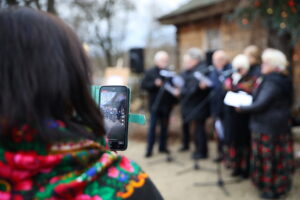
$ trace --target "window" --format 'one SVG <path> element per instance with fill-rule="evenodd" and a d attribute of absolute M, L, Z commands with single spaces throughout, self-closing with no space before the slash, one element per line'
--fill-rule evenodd
<path fill-rule="evenodd" d="M 219 29 L 208 29 L 206 32 L 206 49 L 209 50 L 213 50 L 220 49 L 220 36 Z"/>

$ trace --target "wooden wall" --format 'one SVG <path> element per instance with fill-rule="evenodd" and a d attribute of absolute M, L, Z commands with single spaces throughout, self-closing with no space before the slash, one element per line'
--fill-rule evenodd
<path fill-rule="evenodd" d="M 219 30 L 219 43 L 218 48 L 226 51 L 230 59 L 231 59 L 236 55 L 243 52 L 243 49 L 250 44 L 254 44 L 258 46 L 263 49 L 267 47 L 267 42 L 268 34 L 264 27 L 257 23 L 250 28 L 240 26 L 235 23 L 231 23 L 225 20 L 220 17 L 216 17 L 208 20 L 203 20 L 189 23 L 182 25 L 177 25 L 177 62 L 178 68 L 182 68 L 182 58 L 184 54 L 189 48 L 193 47 L 197 47 L 201 49 L 205 52 L 208 50 L 210 50 L 208 46 L 207 35 L 210 30 Z M 295 50 L 293 72 L 295 99 L 294 107 L 300 108 L 300 41 Z"/>
<path fill-rule="evenodd" d="M 203 20 L 196 22 L 191 23 L 178 26 L 177 37 L 179 57 L 180 57 L 178 64 L 182 64 L 182 56 L 188 49 L 192 47 L 196 47 L 200 48 L 204 51 L 211 50 L 208 46 L 207 36 L 209 30 L 215 29 L 219 31 L 219 44 L 218 48 L 225 50 L 228 54 L 231 59 L 237 54 L 242 52 L 244 48 L 250 44 L 255 44 L 262 48 L 265 48 L 267 43 L 267 34 L 265 30 L 259 25 L 255 25 L 255 28 L 244 28 L 240 27 L 234 23 L 231 23 L 221 19 L 221 17 L 217 17 L 209 20 Z"/>
<path fill-rule="evenodd" d="M 300 112 L 299 108 L 300 110 L 300 42 L 298 42 L 298 44 L 295 49 L 295 53 L 293 59 L 293 74 L 294 92 L 294 107 L 298 109 Z"/>

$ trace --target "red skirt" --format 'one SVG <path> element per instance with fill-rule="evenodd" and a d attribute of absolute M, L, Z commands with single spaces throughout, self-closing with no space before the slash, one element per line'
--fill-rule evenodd
<path fill-rule="evenodd" d="M 293 140 L 291 134 L 284 134 L 273 136 L 274 135 L 254 133 L 252 135 L 252 144 L 251 167 L 251 177 L 254 184 L 261 192 L 265 194 L 276 195 L 283 195 L 287 193 L 291 188 L 292 184 L 292 177 L 295 167 L 294 153 L 293 146 Z"/>

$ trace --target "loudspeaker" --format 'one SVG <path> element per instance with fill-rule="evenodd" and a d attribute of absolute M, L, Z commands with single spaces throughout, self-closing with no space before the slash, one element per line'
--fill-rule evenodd
<path fill-rule="evenodd" d="M 132 48 L 131 50 L 130 48 L 129 54 L 130 68 L 132 72 L 137 73 L 143 73 L 144 71 L 144 49 L 142 48 Z"/>

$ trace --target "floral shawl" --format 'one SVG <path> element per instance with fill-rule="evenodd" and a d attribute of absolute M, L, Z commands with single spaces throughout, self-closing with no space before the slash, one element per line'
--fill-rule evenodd
<path fill-rule="evenodd" d="M 78 200 L 110 200 L 133 199 L 162 199 L 159 193 L 146 174 L 137 164 L 123 156 L 109 150 L 108 149 L 105 137 L 101 137 L 97 141 L 89 140 L 84 140 L 73 142 L 56 143 L 51 145 L 44 145 L 36 139 L 37 131 L 31 128 L 27 125 L 12 130 L 12 144 L 8 144 L 13 148 L 7 148 L 7 144 L 0 143 L 0 200 L 16 200 L 31 199 L 38 200 L 42 199 L 49 200 L 71 199 Z M 53 121 L 47 123 L 50 128 L 66 131 L 67 129 L 63 121 Z M 146 191 L 143 187 L 147 187 Z"/>

